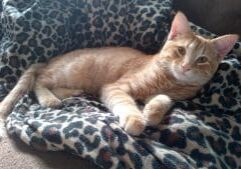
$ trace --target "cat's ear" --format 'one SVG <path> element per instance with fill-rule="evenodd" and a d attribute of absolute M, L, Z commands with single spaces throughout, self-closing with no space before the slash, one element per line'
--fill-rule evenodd
<path fill-rule="evenodd" d="M 217 52 L 218 52 L 218 57 L 219 55 L 220 59 L 223 59 L 225 55 L 227 55 L 231 50 L 237 41 L 238 41 L 239 37 L 238 35 L 234 34 L 228 34 L 230 35 L 225 35 L 218 37 L 214 39 L 212 39 L 212 41 Z"/>
<path fill-rule="evenodd" d="M 187 19 L 185 15 L 181 12 L 177 12 L 177 13 L 174 18 L 172 22 L 171 28 L 168 36 L 168 40 L 170 40 L 174 39 L 177 35 L 184 34 L 191 32 L 191 30 Z"/>

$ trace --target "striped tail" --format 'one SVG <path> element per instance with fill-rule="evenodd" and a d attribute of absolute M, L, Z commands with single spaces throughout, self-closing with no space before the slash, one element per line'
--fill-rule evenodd
<path fill-rule="evenodd" d="M 10 112 L 13 108 L 17 101 L 27 93 L 32 90 L 33 87 L 35 82 L 36 76 L 37 73 L 39 69 L 45 66 L 47 64 L 35 64 L 31 66 L 30 67 L 30 68 L 26 70 L 19 80 L 15 86 L 3 100 L 0 104 L 0 119 L 4 119 Z"/>

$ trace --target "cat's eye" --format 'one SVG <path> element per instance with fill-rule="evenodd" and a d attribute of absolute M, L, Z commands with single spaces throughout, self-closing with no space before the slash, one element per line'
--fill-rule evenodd
<path fill-rule="evenodd" d="M 208 61 L 207 57 L 203 56 L 199 57 L 196 61 L 198 63 L 206 63 Z"/>
<path fill-rule="evenodd" d="M 186 54 L 186 51 L 184 47 L 180 46 L 178 46 L 178 51 L 182 56 Z"/>

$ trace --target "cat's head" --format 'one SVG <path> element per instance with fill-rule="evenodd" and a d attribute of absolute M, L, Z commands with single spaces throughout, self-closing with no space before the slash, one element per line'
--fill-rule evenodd
<path fill-rule="evenodd" d="M 171 73 L 178 81 L 183 82 L 189 84 L 195 84 L 202 85 L 209 81 L 213 75 L 216 71 L 220 62 L 224 57 L 233 47 L 235 43 L 238 39 L 238 35 L 231 34 L 229 35 L 225 35 L 212 39 L 207 39 L 200 36 L 194 34 L 191 30 L 187 19 L 183 13 L 178 12 L 174 18 L 167 40 L 162 49 L 160 56 L 164 57 Z"/>

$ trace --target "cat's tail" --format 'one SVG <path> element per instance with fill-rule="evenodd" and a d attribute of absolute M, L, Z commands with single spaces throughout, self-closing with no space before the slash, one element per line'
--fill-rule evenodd
<path fill-rule="evenodd" d="M 13 107 L 20 98 L 28 92 L 31 91 L 34 85 L 34 84 L 38 70 L 46 65 L 47 64 L 38 63 L 40 64 L 35 64 L 31 66 L 30 67 L 30 68 L 26 70 L 19 80 L 15 86 L 10 92 L 3 100 L 0 104 L 0 119 L 4 119 L 9 113 L 12 109 Z"/>

